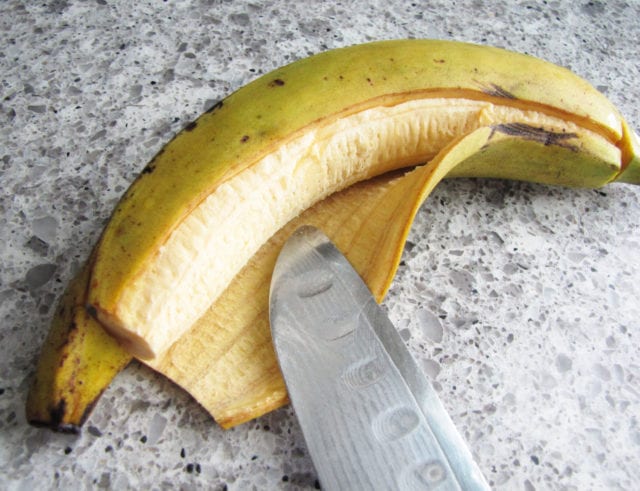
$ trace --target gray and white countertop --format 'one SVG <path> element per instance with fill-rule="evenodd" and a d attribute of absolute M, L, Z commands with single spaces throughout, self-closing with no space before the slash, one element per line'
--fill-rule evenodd
<path fill-rule="evenodd" d="M 413 1 L 226 1 L 4 0 L 0 5 L 0 350 L 0 489 L 312 489 L 319 485 L 293 412 L 287 407 L 228 431 L 221 430 L 195 401 L 165 378 L 136 362 L 123 371 L 106 391 L 80 435 L 64 435 L 28 426 L 24 414 L 25 397 L 57 297 L 89 252 L 118 199 L 145 164 L 179 129 L 221 98 L 261 74 L 296 59 L 331 48 L 379 39 L 417 37 L 454 39 L 494 45 L 532 54 L 573 69 L 609 96 L 636 129 L 640 128 L 640 5 L 639 1 Z M 422 208 L 413 227 L 401 267 L 385 305 L 407 343 L 432 378 L 443 401 L 494 488 L 526 491 L 545 489 L 637 489 L 640 474 L 640 189 L 618 183 L 599 190 L 579 190 L 492 180 L 444 181 Z"/>

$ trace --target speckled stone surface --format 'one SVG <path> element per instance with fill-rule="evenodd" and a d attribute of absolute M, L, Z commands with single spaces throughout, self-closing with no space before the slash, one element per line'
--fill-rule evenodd
<path fill-rule="evenodd" d="M 499 6 L 490 1 L 252 1 L 4 1 L 0 3 L 0 319 L 0 489 L 314 489 L 317 479 L 293 413 L 287 407 L 227 432 L 220 430 L 198 404 L 167 380 L 137 363 L 126 368 L 108 389 L 78 437 L 28 427 L 23 413 L 26 394 L 57 296 L 88 253 L 118 198 L 147 161 L 185 124 L 222 97 L 265 72 L 303 56 L 336 47 L 383 38 L 434 37 L 491 44 L 533 54 L 573 69 L 607 94 L 635 128 L 640 128 L 639 2 L 509 1 Z M 465 180 L 442 183 L 418 214 L 398 276 L 385 304 L 412 352 L 421 361 L 491 484 L 497 489 L 634 489 L 640 481 L 640 258 L 640 190 L 620 183 L 600 190 L 572 190 L 512 182 Z"/>

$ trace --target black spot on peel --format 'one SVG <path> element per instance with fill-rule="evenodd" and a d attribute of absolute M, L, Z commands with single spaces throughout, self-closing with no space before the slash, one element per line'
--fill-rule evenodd
<path fill-rule="evenodd" d="M 284 80 L 277 78 L 279 79 L 275 79 L 268 83 L 269 87 L 278 87 L 283 86 L 285 85 L 285 81 L 282 81 Z"/>
<path fill-rule="evenodd" d="M 149 162 L 142 170 L 136 179 L 140 179 L 146 174 L 150 174 L 154 172 L 156 167 L 156 162 L 159 158 L 165 151 L 164 146 Z M 124 199 L 129 200 L 134 197 L 135 192 L 130 189 L 125 195 Z M 120 210 L 120 206 L 114 211 L 119 212 Z"/>
<path fill-rule="evenodd" d="M 222 100 L 214 104 L 208 109 L 207 108 L 206 113 L 211 113 L 216 111 L 223 107 L 224 104 Z"/>
<path fill-rule="evenodd" d="M 50 421 L 51 425 L 55 428 L 59 427 L 64 417 L 66 410 L 66 402 L 63 397 L 56 406 L 52 407 L 49 411 Z"/>
<path fill-rule="evenodd" d="M 566 143 L 570 140 L 578 136 L 574 133 L 570 133 L 566 132 L 562 133 L 555 132 L 532 126 L 521 123 L 510 123 L 506 124 L 501 124 L 494 126 L 490 139 L 496 131 L 511 136 L 517 136 L 522 138 L 540 143 L 546 146 L 554 145 L 563 147 L 575 151 L 579 150 L 576 146 Z"/>
<path fill-rule="evenodd" d="M 244 135 L 240 140 L 241 143 L 245 143 L 250 139 L 249 135 Z"/>
<path fill-rule="evenodd" d="M 193 130 L 197 127 L 197 123 L 196 121 L 192 121 L 185 126 L 184 130 L 188 132 L 192 131 Z"/>

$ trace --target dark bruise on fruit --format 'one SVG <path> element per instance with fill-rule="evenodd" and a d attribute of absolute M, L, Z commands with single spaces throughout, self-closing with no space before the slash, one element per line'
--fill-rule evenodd
<path fill-rule="evenodd" d="M 559 146 L 576 151 L 578 150 L 575 146 L 568 144 L 567 141 L 578 136 L 574 133 L 559 133 L 528 125 L 521 123 L 509 123 L 507 124 L 501 124 L 493 126 L 491 135 L 489 139 L 497 132 L 503 133 L 511 136 L 515 136 L 540 143 L 546 146 L 553 145 Z"/>
<path fill-rule="evenodd" d="M 278 78 L 273 80 L 268 84 L 271 87 L 285 86 L 285 82 L 281 79 Z"/>

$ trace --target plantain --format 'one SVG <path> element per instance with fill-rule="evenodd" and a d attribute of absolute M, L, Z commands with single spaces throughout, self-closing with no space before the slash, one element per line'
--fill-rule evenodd
<path fill-rule="evenodd" d="M 88 301 L 98 320 L 136 356 L 151 359 L 164 351 L 194 324 L 264 242 L 296 215 L 321 199 L 356 182 L 396 169 L 431 160 L 443 147 L 479 127 L 519 124 L 585 136 L 622 152 L 612 164 L 625 171 L 633 158 L 626 153 L 631 137 L 618 112 L 604 96 L 572 72 L 528 56 L 488 47 L 445 41 L 410 40 L 381 42 L 331 51 L 290 64 L 243 87 L 186 128 L 144 170 L 117 207 L 100 240 L 91 273 Z"/>
<path fill-rule="evenodd" d="M 442 177 L 499 177 L 562 185 L 598 187 L 613 181 L 640 183 L 639 140 L 612 104 L 589 84 L 567 70 L 531 57 L 489 47 L 443 41 L 412 40 L 372 43 L 323 53 L 285 66 L 243 87 L 188 126 L 146 166 L 118 205 L 97 246 L 85 281 L 86 310 L 120 341 L 103 349 L 104 359 L 127 358 L 121 346 L 184 387 L 227 428 L 287 402 L 268 337 L 265 297 L 274 256 L 290 229 L 300 223 L 315 223 L 337 241 L 380 300 L 391 282 L 413 214 Z M 401 177 L 387 173 L 430 162 Z M 331 194 L 362 181 L 338 196 Z M 289 221 L 289 227 L 266 242 Z M 57 348 L 48 343 L 45 352 Z"/>

